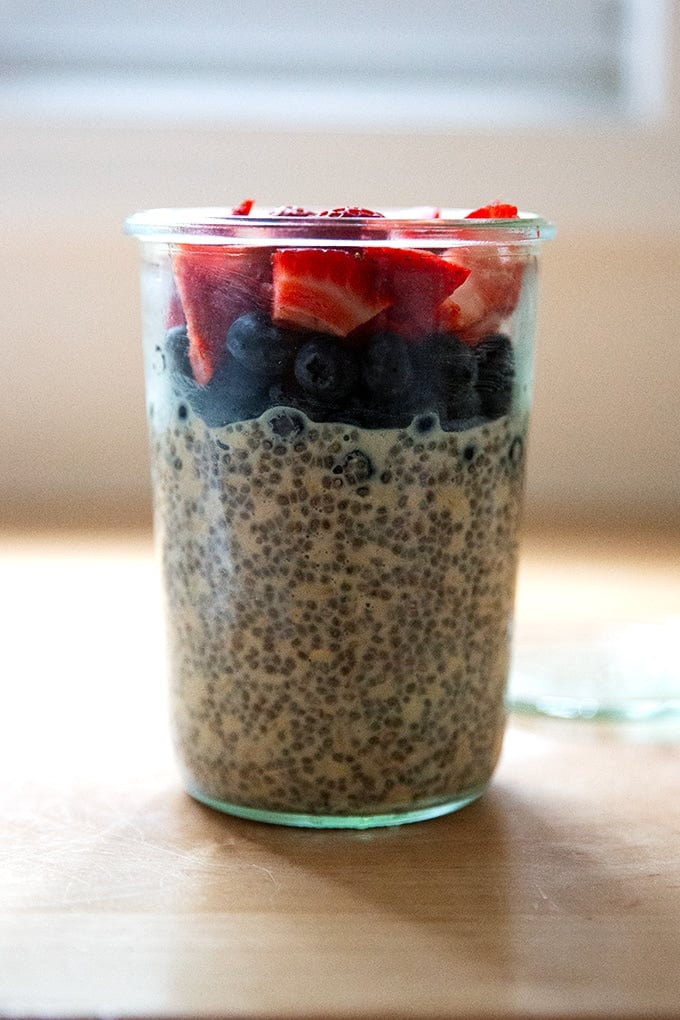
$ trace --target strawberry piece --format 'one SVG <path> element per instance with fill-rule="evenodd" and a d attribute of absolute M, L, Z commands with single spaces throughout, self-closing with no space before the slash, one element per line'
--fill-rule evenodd
<path fill-rule="evenodd" d="M 340 218 L 353 217 L 376 218 L 384 218 L 383 214 L 365 208 L 357 207 L 338 207 L 333 209 L 321 211 L 318 216 L 325 217 Z"/>
<path fill-rule="evenodd" d="M 439 314 L 441 330 L 455 333 L 467 342 L 474 344 L 487 335 L 498 331 L 504 319 L 511 315 L 518 304 L 527 258 L 504 249 L 458 248 L 450 250 L 447 256 L 468 267 L 469 276 L 453 297 L 443 302 Z"/>
<path fill-rule="evenodd" d="M 369 254 L 380 267 L 380 274 L 392 298 L 391 306 L 376 321 L 376 328 L 386 330 L 408 339 L 419 339 L 437 330 L 439 309 L 443 301 L 463 285 L 471 270 L 453 261 L 425 251 L 395 248 L 371 249 Z"/>
<path fill-rule="evenodd" d="M 518 214 L 518 208 L 513 205 L 496 202 L 475 210 L 467 214 L 466 218 L 484 218 L 488 219 L 507 218 L 517 218 Z"/>
<path fill-rule="evenodd" d="M 237 206 L 232 209 L 232 216 L 248 216 L 254 205 L 254 200 L 250 199 L 244 200 Z"/>
<path fill-rule="evenodd" d="M 273 262 L 273 319 L 275 323 L 291 325 L 343 337 L 374 317 L 391 303 L 392 298 L 383 285 L 378 265 L 365 250 L 354 253 L 335 249 L 286 249 L 275 252 Z"/>
<path fill-rule="evenodd" d="M 269 249 L 209 249 L 185 244 L 174 258 L 173 265 L 175 279 L 185 315 L 189 339 L 189 357 L 195 380 L 200 385 L 206 385 L 211 379 L 220 360 L 225 356 L 227 331 L 233 322 L 246 311 L 268 311 L 271 299 L 271 254 Z"/>

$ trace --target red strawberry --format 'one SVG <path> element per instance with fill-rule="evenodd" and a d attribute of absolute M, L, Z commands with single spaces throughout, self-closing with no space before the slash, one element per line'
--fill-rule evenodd
<path fill-rule="evenodd" d="M 232 209 L 232 216 L 248 216 L 254 205 L 254 200 L 250 199 L 246 199 L 237 206 Z"/>
<path fill-rule="evenodd" d="M 354 253 L 336 249 L 286 249 L 275 252 L 273 262 L 273 318 L 276 323 L 293 325 L 343 337 L 372 318 L 389 305 L 392 299 L 383 286 L 377 264 L 365 250 Z"/>
<path fill-rule="evenodd" d="M 369 255 L 380 266 L 380 275 L 393 299 L 389 308 L 376 320 L 376 328 L 390 331 L 406 338 L 415 339 L 426 336 L 436 330 L 438 325 L 438 312 L 440 305 L 462 285 L 469 275 L 469 270 L 453 261 L 425 251 L 395 248 L 378 248 L 369 251 Z"/>
<path fill-rule="evenodd" d="M 357 207 L 338 207 L 333 209 L 320 212 L 318 216 L 325 217 L 341 218 L 352 217 L 379 218 L 384 218 L 383 214 L 365 208 Z"/>
<path fill-rule="evenodd" d="M 447 299 L 440 308 L 440 329 L 455 333 L 468 342 L 474 344 L 490 333 L 496 332 L 505 318 L 512 314 L 519 300 L 524 272 L 527 262 L 526 258 L 507 248 L 470 248 L 452 248 L 447 256 L 466 266 L 470 272 L 468 278 L 451 299 Z"/>
<path fill-rule="evenodd" d="M 175 257 L 173 263 L 174 273 L 186 320 L 189 339 L 189 357 L 196 382 L 204 386 L 210 381 L 220 359 L 224 355 L 227 331 L 236 318 L 249 311 L 268 311 L 271 300 L 271 253 L 269 249 L 242 249 L 207 248 L 185 244 Z"/>
<path fill-rule="evenodd" d="M 469 213 L 466 218 L 517 218 L 518 214 L 518 208 L 513 205 L 496 202 L 475 210 Z"/>

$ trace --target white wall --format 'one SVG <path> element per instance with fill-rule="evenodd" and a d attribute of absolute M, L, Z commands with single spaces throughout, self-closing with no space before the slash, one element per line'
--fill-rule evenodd
<path fill-rule="evenodd" d="M 655 124 L 521 133 L 436 135 L 265 134 L 216 128 L 160 128 L 79 122 L 0 120 L 0 302 L 4 355 L 0 372 L 0 515 L 48 520 L 100 512 L 147 513 L 149 496 L 139 330 L 136 243 L 122 234 L 121 222 L 128 213 L 151 205 L 230 204 L 248 196 L 276 206 L 285 202 L 382 206 L 429 204 L 472 206 L 499 197 L 554 219 L 560 233 L 545 250 L 541 300 L 539 361 L 528 496 L 530 513 L 678 516 L 680 500 L 680 19 L 675 18 L 669 45 L 673 55 L 668 109 Z"/>

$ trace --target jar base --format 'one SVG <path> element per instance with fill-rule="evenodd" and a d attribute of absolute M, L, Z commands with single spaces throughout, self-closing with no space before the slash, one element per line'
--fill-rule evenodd
<path fill-rule="evenodd" d="M 488 784 L 484 784 L 451 798 L 422 807 L 366 814 L 330 815 L 280 811 L 246 806 L 212 798 L 193 788 L 187 786 L 187 792 L 197 801 L 220 812 L 249 820 L 282 826 L 321 829 L 364 829 L 402 825 L 436 818 L 459 810 L 476 800 L 484 793 Z"/>

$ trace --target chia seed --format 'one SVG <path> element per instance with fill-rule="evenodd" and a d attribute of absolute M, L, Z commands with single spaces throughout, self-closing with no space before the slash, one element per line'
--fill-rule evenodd
<path fill-rule="evenodd" d="M 282 407 L 262 418 L 210 429 L 197 416 L 177 437 L 168 430 L 154 433 L 154 488 L 166 586 L 175 742 L 191 788 L 206 799 L 268 811 L 340 816 L 399 812 L 464 796 L 488 783 L 500 752 L 522 486 L 522 433 L 517 421 L 506 418 L 461 433 L 445 432 L 433 421 L 426 445 L 413 440 L 424 428 L 373 430 L 326 423 L 314 426 Z M 474 459 L 475 471 L 459 470 Z"/>

